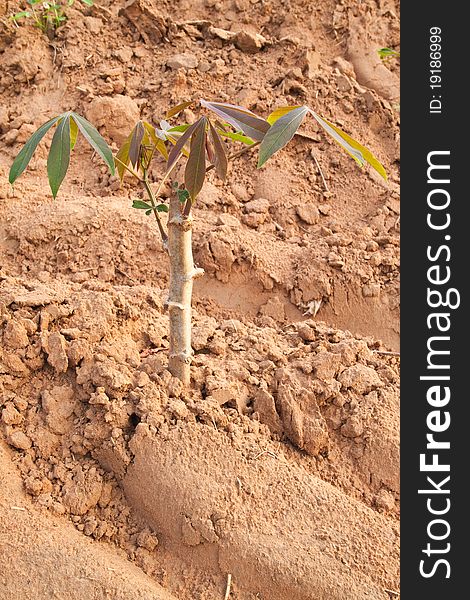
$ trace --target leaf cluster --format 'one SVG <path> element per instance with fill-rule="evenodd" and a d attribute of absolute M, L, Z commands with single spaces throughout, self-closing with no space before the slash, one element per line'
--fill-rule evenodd
<path fill-rule="evenodd" d="M 192 124 L 172 125 L 168 122 L 193 103 L 185 102 L 169 110 L 157 128 L 143 119 L 137 122 L 115 157 L 105 141 L 91 123 L 76 113 L 68 112 L 52 119 L 39 128 L 21 150 L 11 167 L 9 179 L 12 185 L 26 168 L 37 146 L 49 129 L 56 126 L 47 162 L 47 168 L 51 190 L 55 198 L 69 166 L 70 156 L 80 132 L 105 162 L 114 175 L 115 165 L 121 181 L 127 171 L 144 184 L 151 203 L 134 201 L 134 207 L 156 214 L 165 210 L 166 206 L 162 204 L 157 205 L 160 189 L 182 157 L 186 157 L 183 188 L 177 185 L 177 193 L 187 215 L 202 188 L 208 171 L 214 169 L 220 179 L 225 181 L 230 161 L 246 151 L 259 147 L 258 164 L 259 169 L 293 138 L 307 115 L 312 116 L 321 126 L 361 167 L 368 162 L 382 177 L 387 178 L 385 169 L 370 151 L 336 126 L 319 115 L 307 106 L 289 106 L 276 109 L 265 119 L 243 107 L 225 103 L 200 100 L 200 106 L 209 112 L 210 116 L 203 114 Z M 155 197 L 151 191 L 147 177 L 151 162 L 157 153 L 166 161 L 165 174 Z M 243 143 L 245 148 L 233 154 L 228 154 L 225 140 Z"/>

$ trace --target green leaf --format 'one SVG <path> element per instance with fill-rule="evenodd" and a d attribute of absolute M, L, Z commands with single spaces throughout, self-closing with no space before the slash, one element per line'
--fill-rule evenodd
<path fill-rule="evenodd" d="M 187 202 L 186 201 L 190 198 L 189 192 L 185 189 L 178 189 L 176 192 L 178 199 L 182 204 Z"/>
<path fill-rule="evenodd" d="M 309 108 L 309 110 L 312 115 L 323 128 L 328 133 L 334 138 L 337 143 L 341 145 L 346 152 L 362 167 L 367 162 L 387 181 L 387 174 L 383 166 L 370 151 L 340 129 L 331 123 L 321 117 Z"/>
<path fill-rule="evenodd" d="M 288 113 L 297 108 L 300 108 L 300 105 L 296 105 L 294 106 L 290 106 L 280 107 L 274 110 L 267 118 L 267 122 L 271 125 L 272 125 L 281 117 Z"/>
<path fill-rule="evenodd" d="M 61 184 L 67 172 L 70 160 L 71 143 L 70 126 L 70 113 L 66 113 L 58 124 L 53 137 L 47 161 L 47 169 L 50 187 L 55 200 Z"/>
<path fill-rule="evenodd" d="M 9 17 L 12 20 L 16 21 L 22 18 L 27 18 L 32 16 L 32 13 L 28 11 L 21 11 Z"/>
<path fill-rule="evenodd" d="M 132 131 L 124 142 L 116 155 L 116 159 L 115 162 L 116 166 L 121 182 L 123 180 L 126 170 L 124 165 L 128 166 L 129 160 L 129 151 L 132 134 Z"/>
<path fill-rule="evenodd" d="M 248 136 L 257 141 L 261 141 L 264 137 L 270 127 L 269 123 L 265 120 L 259 117 L 252 112 L 242 107 L 225 103 L 208 102 L 201 99 L 201 105 L 215 113 L 226 121 L 238 131 L 240 130 Z"/>
<path fill-rule="evenodd" d="M 82 2 L 83 3 L 88 6 L 91 7 L 93 6 L 93 0 L 81 0 Z"/>
<path fill-rule="evenodd" d="M 159 212 L 169 213 L 169 207 L 165 204 L 160 204 L 156 206 L 156 210 Z"/>
<path fill-rule="evenodd" d="M 167 174 L 173 169 L 180 157 L 184 149 L 184 147 L 191 137 L 194 131 L 200 122 L 203 117 L 202 117 L 190 126 L 181 136 L 176 143 L 174 147 L 170 151 L 167 163 Z"/>
<path fill-rule="evenodd" d="M 214 165 L 218 176 L 224 181 L 226 178 L 228 167 L 228 161 L 224 145 L 219 135 L 214 127 L 209 120 L 209 136 L 214 148 Z"/>
<path fill-rule="evenodd" d="M 148 209 L 153 210 L 151 205 L 143 201 L 139 200 L 134 200 L 132 206 L 133 208 L 137 209 L 150 210 Z"/>
<path fill-rule="evenodd" d="M 71 150 L 73 150 L 75 146 L 77 140 L 78 134 L 78 127 L 73 119 L 70 119 L 70 133 L 71 147 L 70 145 Z"/>
<path fill-rule="evenodd" d="M 12 185 L 24 171 L 29 163 L 39 143 L 47 132 L 62 116 L 57 116 L 45 123 L 30 137 L 15 159 L 10 169 L 9 176 L 9 181 Z"/>
<path fill-rule="evenodd" d="M 293 109 L 277 119 L 271 127 L 261 143 L 259 152 L 258 169 L 276 152 L 282 148 L 292 139 L 302 122 L 309 109 L 304 106 Z"/>
<path fill-rule="evenodd" d="M 188 124 L 184 124 L 172 127 L 171 127 L 166 130 L 166 133 L 180 132 L 184 132 L 191 126 Z"/>
<path fill-rule="evenodd" d="M 195 201 L 203 185 L 206 173 L 206 127 L 207 121 L 206 117 L 202 117 L 196 124 L 197 125 L 191 137 L 190 151 L 185 170 L 185 186 L 193 202 Z"/>
<path fill-rule="evenodd" d="M 187 101 L 180 104 L 174 107 L 167 111 L 166 116 L 167 120 L 177 115 L 182 111 L 193 104 L 195 102 L 191 101 Z"/>
<path fill-rule="evenodd" d="M 95 151 L 99 154 L 107 165 L 112 175 L 114 175 L 115 171 L 114 159 L 111 150 L 106 142 L 93 125 L 76 113 L 72 112 L 71 115 L 78 126 L 81 132 Z"/>
<path fill-rule="evenodd" d="M 141 153 L 141 146 L 145 131 L 142 121 L 138 121 L 133 130 L 132 130 L 129 149 L 129 160 L 131 164 L 134 168 L 138 165 L 140 159 Z"/>
<path fill-rule="evenodd" d="M 254 140 L 240 133 L 234 133 L 230 131 L 224 131 L 226 130 L 217 129 L 218 133 L 223 137 L 226 137 L 235 141 L 241 142 L 247 145 L 250 145 L 254 143 Z"/>
<path fill-rule="evenodd" d="M 381 59 L 387 58 L 393 56 L 399 57 L 400 53 L 389 48 L 382 48 L 377 50 L 378 54 Z"/>

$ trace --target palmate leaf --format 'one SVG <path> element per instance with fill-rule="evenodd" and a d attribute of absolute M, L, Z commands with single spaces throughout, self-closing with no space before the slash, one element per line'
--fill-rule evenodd
<path fill-rule="evenodd" d="M 207 121 L 206 117 L 202 117 L 196 122 L 196 126 L 191 137 L 190 151 L 185 170 L 185 187 L 194 203 L 203 185 L 206 173 L 206 129 Z"/>
<path fill-rule="evenodd" d="M 209 102 L 201 100 L 201 105 L 210 110 L 234 127 L 236 131 L 242 131 L 244 134 L 257 141 L 262 141 L 265 135 L 270 128 L 270 124 L 265 120 L 259 117 L 250 111 L 242 107 L 225 103 L 213 102 Z"/>
<path fill-rule="evenodd" d="M 50 120 L 44 124 L 30 137 L 15 159 L 10 169 L 9 176 L 9 183 L 13 184 L 24 171 L 28 165 L 39 143 L 52 126 L 62 117 L 58 116 Z"/>
<path fill-rule="evenodd" d="M 49 182 L 53 198 L 55 199 L 61 184 L 67 172 L 70 160 L 71 145 L 70 126 L 70 116 L 66 115 L 60 120 L 54 133 L 47 161 L 47 169 Z"/>
<path fill-rule="evenodd" d="M 308 107 L 302 106 L 301 107 L 293 108 L 281 116 L 276 119 L 265 136 L 261 143 L 259 152 L 258 169 L 276 152 L 282 148 L 292 139 L 309 110 Z"/>
<path fill-rule="evenodd" d="M 28 140 L 15 159 L 10 169 L 9 176 L 9 181 L 12 185 L 24 171 L 28 165 L 38 145 L 45 135 L 53 126 L 58 125 L 52 140 L 47 162 L 47 168 L 49 180 L 54 199 L 67 172 L 70 161 L 70 154 L 76 142 L 80 130 L 94 150 L 104 159 L 112 174 L 114 174 L 114 161 L 111 150 L 105 141 L 95 128 L 81 116 L 73 112 L 69 111 L 53 118 L 42 125 Z"/>
<path fill-rule="evenodd" d="M 350 136 L 334 125 L 321 117 L 312 110 L 310 108 L 309 111 L 326 132 L 330 134 L 337 143 L 341 145 L 346 152 L 362 167 L 367 162 L 387 181 L 387 174 L 383 166 L 371 152 Z"/>

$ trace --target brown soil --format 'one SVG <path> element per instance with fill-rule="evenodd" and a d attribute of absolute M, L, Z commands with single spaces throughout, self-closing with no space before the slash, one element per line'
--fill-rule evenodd
<path fill-rule="evenodd" d="M 0 485 L 0 597 L 6 600 L 41 599 L 276 600 L 385 600 L 398 597 L 399 453 L 399 328 L 398 65 L 395 58 L 381 64 L 375 52 L 385 46 L 397 48 L 399 29 L 396 1 L 201 0 L 170 3 L 163 0 L 99 1 L 94 8 L 71 7 L 69 20 L 52 40 L 30 26 L 15 28 L 0 22 L 0 339 Z M 245 156 L 232 166 L 226 185 L 210 177 L 195 208 L 195 259 L 206 272 L 195 287 L 192 389 L 185 391 L 167 370 L 167 315 L 164 308 L 169 266 L 154 222 L 129 206 L 142 192 L 111 177 L 83 143 L 77 144 L 69 173 L 57 201 L 50 200 L 45 170 L 48 142 L 41 144 L 28 170 L 12 191 L 7 182 L 8 167 L 26 139 L 45 119 L 70 108 L 88 116 L 117 147 L 138 115 L 157 124 L 169 105 L 201 97 L 238 102 L 266 116 L 276 105 L 306 103 L 366 144 L 384 164 L 391 178 L 386 183 L 354 163 L 310 121 L 303 129 L 312 139 L 298 138 L 258 172 L 255 157 Z M 225 42 L 213 27 L 245 33 Z M 19 4 L 8 0 L 0 10 L 9 15 Z M 157 181 L 164 165 L 156 164 L 153 176 Z"/>

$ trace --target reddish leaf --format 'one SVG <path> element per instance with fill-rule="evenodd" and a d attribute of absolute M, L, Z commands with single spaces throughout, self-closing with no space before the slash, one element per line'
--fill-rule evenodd
<path fill-rule="evenodd" d="M 270 128 L 270 124 L 265 120 L 259 117 L 252 112 L 242 107 L 225 103 L 208 102 L 201 99 L 201 104 L 222 118 L 233 126 L 237 131 L 241 131 L 251 138 L 257 141 L 262 141 L 265 135 Z"/>
<path fill-rule="evenodd" d="M 205 117 L 201 117 L 201 118 L 189 127 L 178 140 L 175 145 L 170 151 L 167 163 L 167 174 L 173 169 L 180 157 L 184 149 L 184 147 L 191 137 L 193 133 L 196 128 Z"/>
<path fill-rule="evenodd" d="M 209 122 L 209 136 L 214 148 L 214 159 L 210 159 L 214 163 L 215 169 L 219 177 L 224 181 L 226 177 L 228 168 L 228 161 L 223 141 L 221 139 L 218 133 L 210 121 Z"/>
<path fill-rule="evenodd" d="M 185 171 L 185 187 L 188 191 L 193 202 L 196 200 L 197 196 L 202 188 L 204 182 L 206 171 L 206 158 L 205 154 L 206 150 L 206 128 L 207 120 L 205 116 L 198 120 L 197 125 L 191 138 L 190 152 Z"/>
<path fill-rule="evenodd" d="M 144 136 L 145 130 L 142 121 L 138 121 L 133 130 L 131 136 L 129 150 L 129 160 L 131 164 L 134 168 L 138 165 L 140 159 L 142 142 Z"/>

